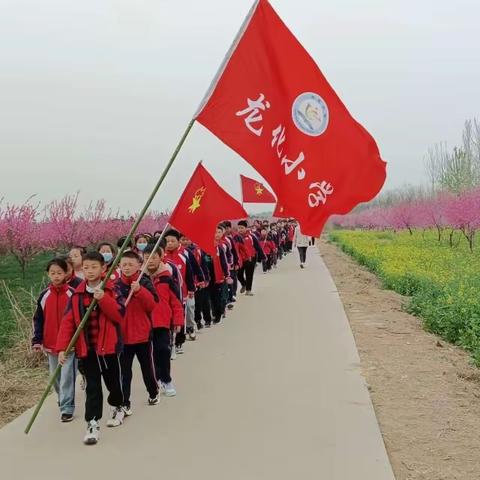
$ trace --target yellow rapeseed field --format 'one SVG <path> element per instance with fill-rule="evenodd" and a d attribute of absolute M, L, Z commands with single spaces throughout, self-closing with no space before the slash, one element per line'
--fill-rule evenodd
<path fill-rule="evenodd" d="M 393 232 L 336 230 L 330 233 L 330 239 L 338 244 L 342 249 L 379 276 L 386 287 L 404 295 L 411 296 L 409 311 L 423 318 L 426 328 L 440 335 L 447 340 L 462 346 L 470 351 L 476 362 L 480 362 L 480 249 L 470 253 L 466 240 L 457 231 L 452 248 L 447 237 L 438 242 L 436 231 L 414 231 L 413 236 L 407 231 Z"/>

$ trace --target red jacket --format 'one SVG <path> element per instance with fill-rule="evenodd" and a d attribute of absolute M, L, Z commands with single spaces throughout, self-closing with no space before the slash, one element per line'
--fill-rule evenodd
<path fill-rule="evenodd" d="M 152 328 L 152 321 L 151 316 L 157 304 L 158 297 L 150 279 L 144 275 L 140 281 L 141 286 L 139 291 L 133 294 L 125 310 L 124 320 L 122 326 L 123 343 L 127 345 L 149 342 Z M 132 282 L 138 279 L 139 275 L 138 273 L 130 278 L 123 275 L 114 283 L 124 298 L 128 298 Z"/>
<path fill-rule="evenodd" d="M 247 257 L 243 259 L 245 260 L 243 261 L 247 261 L 253 258 L 256 254 L 255 246 L 254 245 L 254 241 L 252 237 L 252 233 L 248 233 L 242 237 L 243 239 L 245 249 L 244 254 Z"/>
<path fill-rule="evenodd" d="M 217 251 L 217 255 L 212 257 L 213 267 L 213 274 L 212 278 L 216 284 L 224 283 L 229 274 L 229 270 L 228 265 L 226 258 L 226 251 L 225 253 L 226 246 L 222 243 L 218 243 L 216 247 Z"/>
<path fill-rule="evenodd" d="M 295 228 L 293 226 L 289 226 L 288 229 L 288 239 L 289 241 L 293 241 L 294 237 Z"/>
<path fill-rule="evenodd" d="M 185 321 L 184 309 L 170 272 L 167 270 L 153 276 L 153 283 L 160 300 L 156 305 L 152 314 L 153 328 L 169 328 L 179 326 L 183 328 Z"/>
<path fill-rule="evenodd" d="M 269 255 L 275 252 L 276 248 L 276 246 L 273 240 L 271 240 L 266 237 L 260 239 L 260 244 L 263 250 L 265 255 Z"/>
<path fill-rule="evenodd" d="M 179 248 L 172 252 L 165 251 L 165 259 L 170 262 L 174 264 L 177 268 L 182 277 L 181 290 L 182 288 L 182 296 L 185 300 L 189 291 L 194 291 L 194 279 L 193 274 L 190 269 L 183 247 L 179 247 Z"/>
<path fill-rule="evenodd" d="M 96 351 L 98 355 L 104 355 L 120 353 L 121 349 L 121 337 L 119 332 L 122 324 L 124 311 L 123 302 L 124 300 L 113 287 L 113 283 L 108 283 L 105 289 L 105 293 L 102 299 L 98 302 L 97 307 L 99 311 L 98 320 L 100 329 Z M 71 298 L 64 316 L 63 316 L 58 335 L 56 346 L 58 352 L 65 351 L 75 332 L 80 323 L 89 303 L 94 296 L 86 291 L 86 283 L 84 280 L 74 292 Z M 83 358 L 87 356 L 88 352 L 86 333 L 88 325 L 80 335 L 75 346 L 75 351 L 78 358 Z"/>
<path fill-rule="evenodd" d="M 49 352 L 56 353 L 56 346 L 58 333 L 62 319 L 70 299 L 73 295 L 74 289 L 67 284 L 56 287 L 50 284 L 40 295 L 37 302 L 37 307 L 33 319 L 33 332 L 32 345 L 43 345 L 44 349 Z"/>

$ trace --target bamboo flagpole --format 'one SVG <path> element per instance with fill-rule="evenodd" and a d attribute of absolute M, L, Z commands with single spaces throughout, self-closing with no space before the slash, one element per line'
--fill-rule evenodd
<path fill-rule="evenodd" d="M 100 286 L 102 290 L 117 266 L 123 253 L 127 248 L 132 238 L 159 190 L 186 140 L 195 122 L 195 117 L 189 123 L 177 146 L 148 199 L 131 228 L 126 238 Z M 28 434 L 40 411 L 61 370 L 61 365 L 59 364 L 51 376 L 46 388 L 34 410 L 25 430 L 25 434 Z M 66 357 L 71 353 L 91 314 L 97 303 L 96 299 L 93 299 L 82 319 L 65 352 Z"/>

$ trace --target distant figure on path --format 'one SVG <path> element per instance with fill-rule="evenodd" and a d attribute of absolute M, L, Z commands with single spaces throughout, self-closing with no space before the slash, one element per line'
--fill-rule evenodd
<path fill-rule="evenodd" d="M 310 244 L 310 238 L 302 233 L 298 224 L 297 224 L 295 228 L 293 240 L 293 246 L 298 248 L 299 255 L 300 259 L 300 268 L 304 268 L 306 261 L 307 248 Z"/>

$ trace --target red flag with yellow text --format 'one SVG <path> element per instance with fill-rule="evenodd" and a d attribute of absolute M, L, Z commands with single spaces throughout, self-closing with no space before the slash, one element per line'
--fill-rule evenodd
<path fill-rule="evenodd" d="M 184 234 L 206 252 L 211 255 L 216 255 L 216 248 L 214 244 L 214 236 L 217 225 L 223 220 L 231 220 L 245 218 L 249 216 L 240 203 L 224 191 L 200 162 L 187 185 L 170 217 L 169 223 L 178 230 Z"/>
<path fill-rule="evenodd" d="M 278 16 L 267 0 L 257 0 L 252 8 L 210 90 L 196 115 L 196 119 L 255 168 L 270 185 L 284 209 L 299 221 L 305 234 L 318 236 L 330 214 L 346 214 L 359 203 L 367 201 L 376 196 L 383 186 L 386 176 L 386 163 L 382 160 L 374 139 L 351 115 L 311 57 Z"/>

